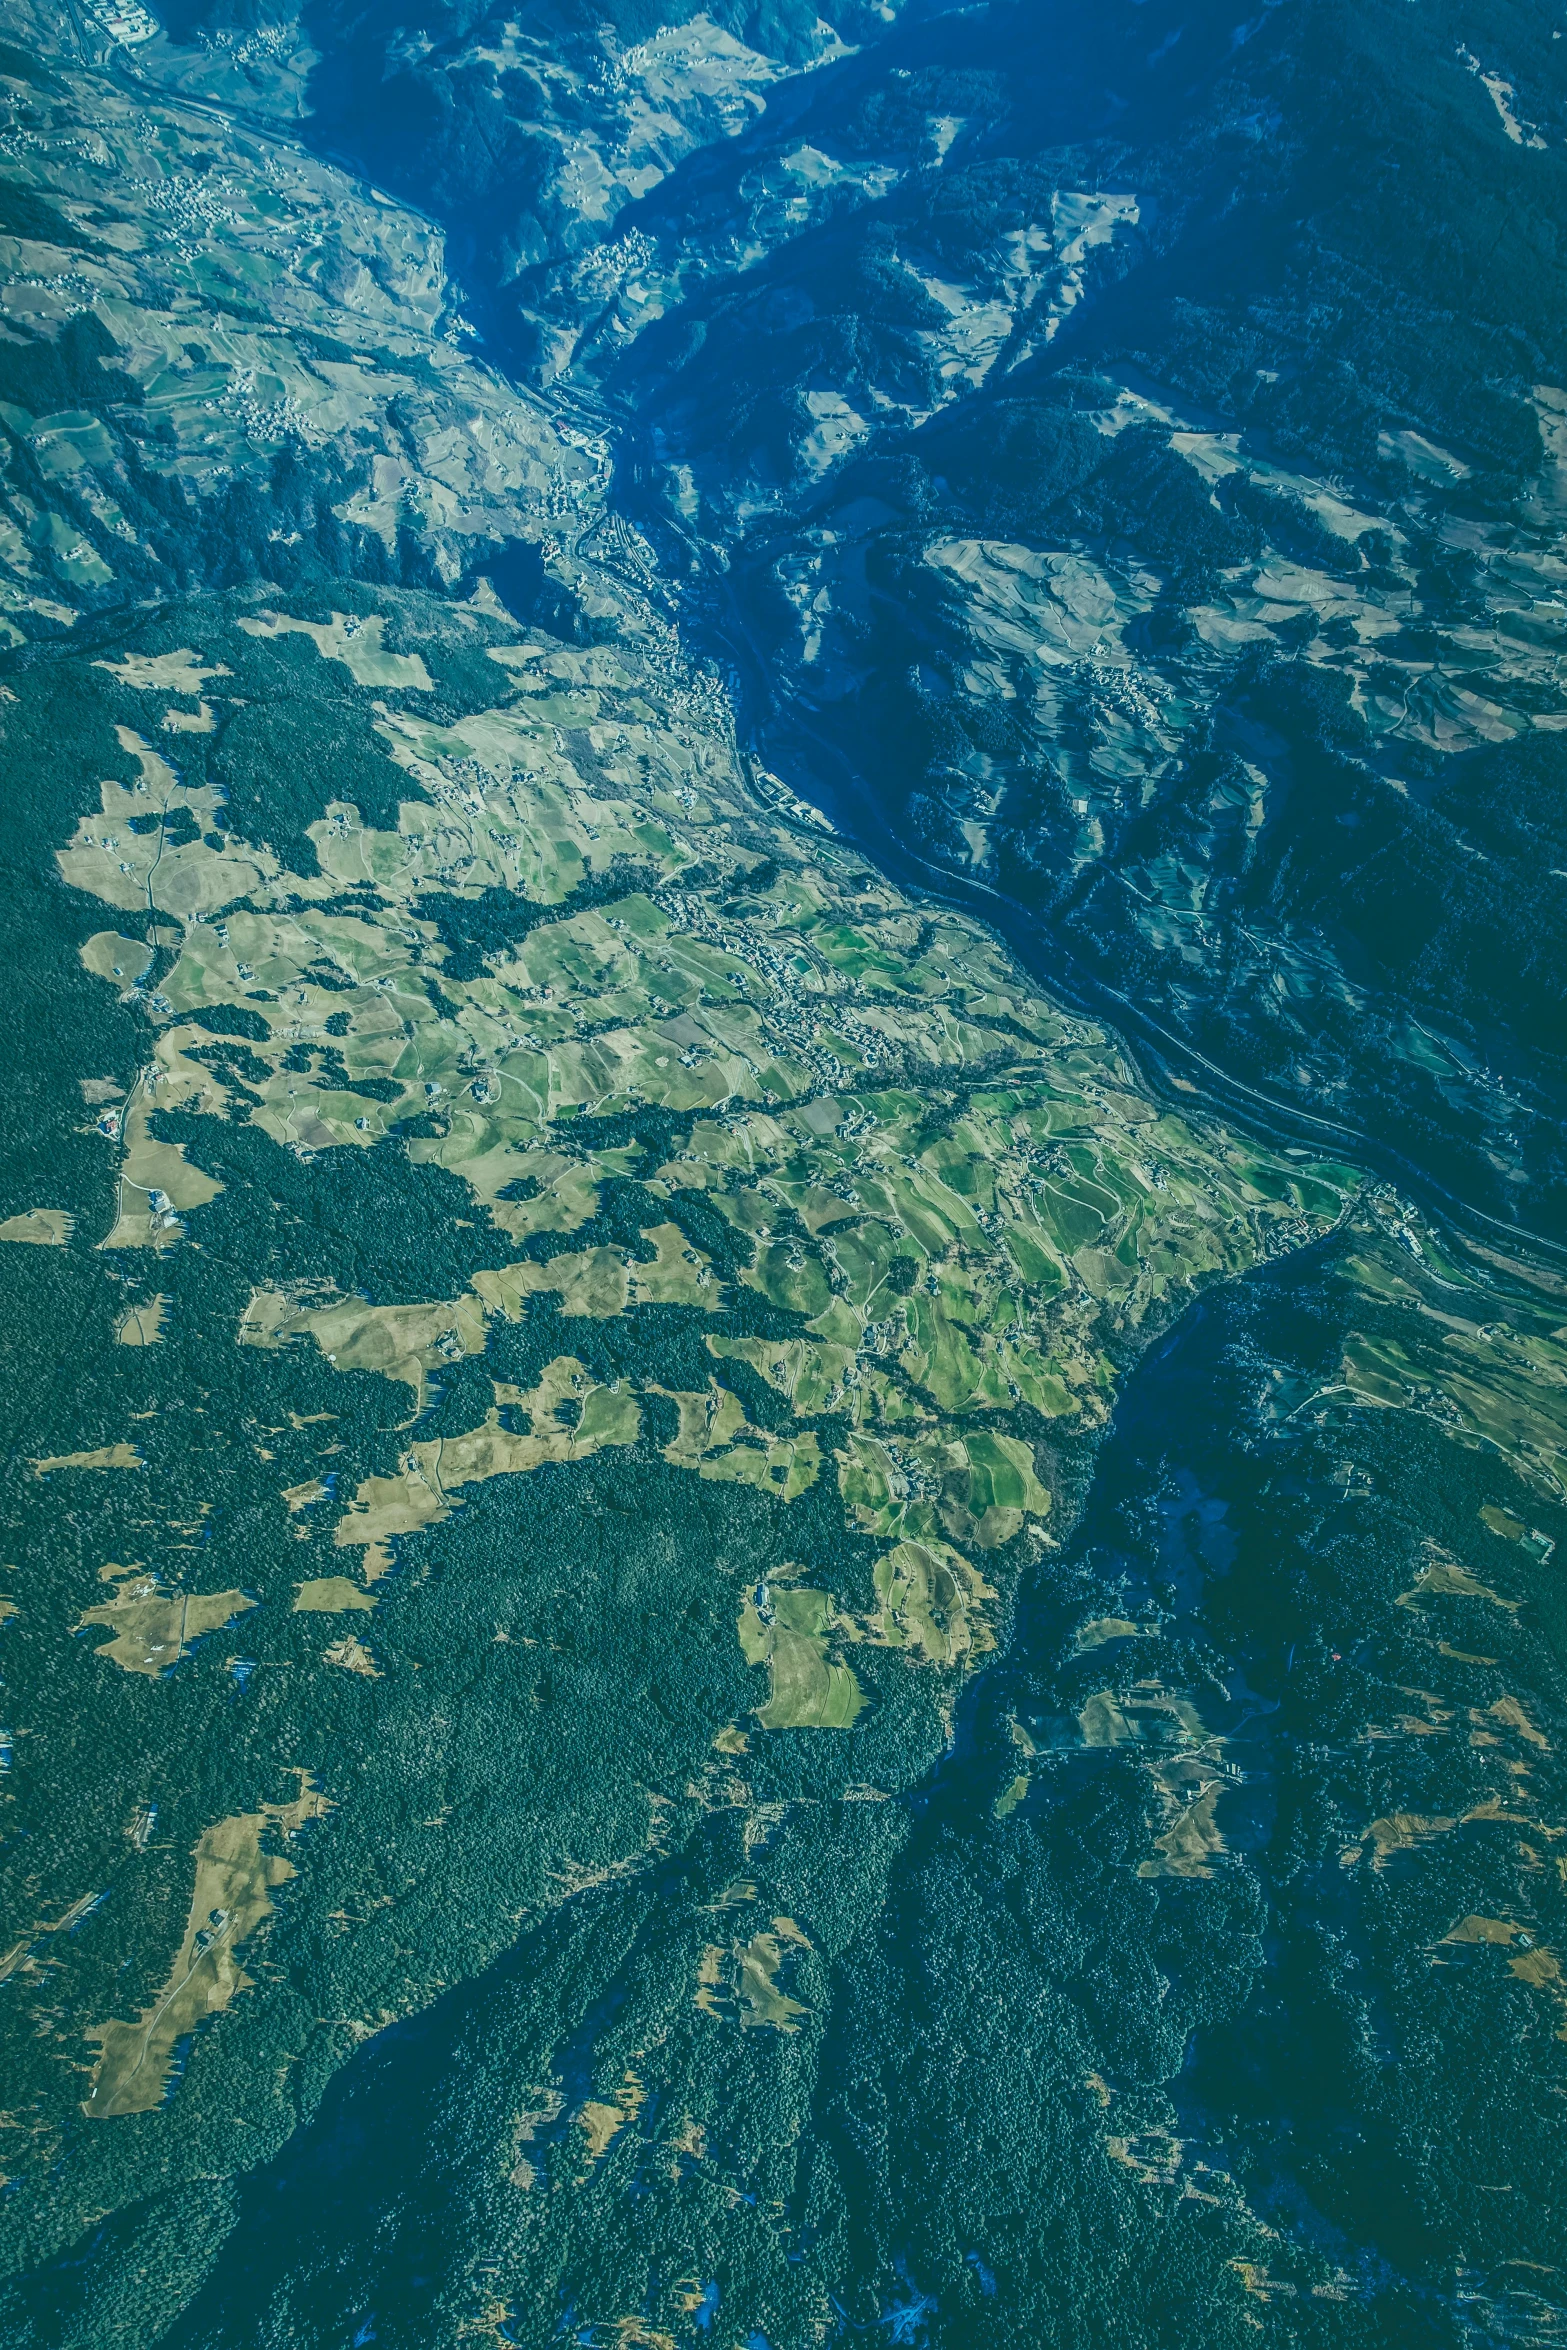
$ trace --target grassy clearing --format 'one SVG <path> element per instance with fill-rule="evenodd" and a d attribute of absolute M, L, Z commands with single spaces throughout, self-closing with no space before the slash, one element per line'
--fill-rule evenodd
<path fill-rule="evenodd" d="M 222 1184 L 188 1162 L 183 1146 L 159 1139 L 151 1128 L 153 1110 L 182 1106 L 178 1089 L 158 1085 L 155 1079 L 139 1086 L 129 1101 L 119 1127 L 121 1151 L 114 1226 L 99 1244 L 104 1249 L 147 1249 L 162 1252 L 186 1237 L 185 1212 L 208 1204 L 221 1193 Z"/>
<path fill-rule="evenodd" d="M 373 1610 L 377 1604 L 375 1595 L 344 1575 L 306 1580 L 296 1586 L 292 1611 L 298 1613 L 332 1613 Z"/>
<path fill-rule="evenodd" d="M 742 2028 L 768 2028 L 795 2033 L 810 2010 L 779 1987 L 778 1976 L 790 1948 L 811 1948 L 808 1939 L 791 1918 L 774 1918 L 771 1931 L 761 1931 L 736 1948 L 737 1981 L 735 1986 Z"/>
<path fill-rule="evenodd" d="M 147 1466 L 142 1453 L 135 1444 L 123 1440 L 107 1446 L 33 1459 L 30 1465 L 35 1476 L 44 1477 L 61 1470 L 138 1470 Z"/>
<path fill-rule="evenodd" d="M 1425 1600 L 1449 1597 L 1482 1599 L 1510 1612 L 1516 1612 L 1519 1603 L 1504 1598 L 1431 1540 L 1424 1545 L 1421 1568 L 1414 1584 L 1397 1596 L 1396 1604 L 1406 1607 L 1417 1606 Z"/>
<path fill-rule="evenodd" d="M 137 1348 L 149 1347 L 162 1342 L 172 1301 L 166 1293 L 159 1293 L 144 1302 L 127 1307 L 115 1326 L 115 1342 L 119 1345 Z"/>
<path fill-rule="evenodd" d="M 1467 1447 L 1493 1449 L 1541 1495 L 1559 1502 L 1567 1492 L 1567 1342 L 1559 1310 L 1539 1277 L 1525 1268 L 1504 1281 L 1476 1275 L 1466 1256 L 1428 1232 L 1416 1235 L 1400 1213 L 1379 1202 L 1356 1225 L 1361 1244 L 1344 1268 L 1366 1299 L 1382 1308 L 1379 1324 L 1354 1331 L 1346 1339 L 1339 1376 L 1342 1392 L 1359 1404 L 1416 1413 Z M 1549 1554 L 1546 1536 L 1527 1536 L 1537 1554 Z"/>
<path fill-rule="evenodd" d="M 247 633 L 265 639 L 295 633 L 308 637 L 323 657 L 343 664 L 360 687 L 432 692 L 434 686 L 420 654 L 397 654 L 384 649 L 384 615 L 353 616 L 334 612 L 328 624 L 316 624 L 269 612 L 256 618 L 241 618 L 238 624 Z"/>
<path fill-rule="evenodd" d="M 456 1437 L 415 1443 L 408 1451 L 397 1476 L 365 1479 L 333 1534 L 337 1545 L 363 1547 L 381 1572 L 390 1542 L 441 1522 L 462 1505 L 457 1489 L 501 1476 L 530 1473 L 546 1466 L 584 1460 L 605 1447 L 634 1445 L 641 1430 L 641 1409 L 628 1386 L 607 1387 L 594 1381 L 575 1357 L 560 1357 L 547 1364 L 531 1391 L 500 1383 L 496 1400 L 481 1424 Z M 507 1425 L 502 1413 L 527 1416 L 526 1432 Z"/>
<path fill-rule="evenodd" d="M 189 648 L 181 648 L 155 656 L 126 651 L 117 661 L 98 660 L 93 665 L 134 690 L 169 693 L 200 700 L 203 688 L 214 679 L 232 676 L 232 671 L 222 663 L 207 665 L 200 654 Z"/>
<path fill-rule="evenodd" d="M 129 997 L 152 966 L 156 952 L 146 941 L 128 937 L 116 931 L 104 931 L 88 939 L 80 949 L 80 958 L 85 968 L 94 975 L 115 985 L 123 997 Z"/>
<path fill-rule="evenodd" d="M 868 1701 L 851 1667 L 829 1655 L 829 1645 L 840 1638 L 857 1638 L 857 1628 L 837 1610 L 826 1592 L 798 1588 L 776 1590 L 770 1599 L 769 1620 L 760 1615 L 754 1594 L 745 1601 L 739 1620 L 740 1645 L 748 1663 L 768 1667 L 769 1693 L 766 1703 L 757 1709 L 756 1718 L 765 1729 L 850 1729 Z"/>
<path fill-rule="evenodd" d="M 634 2122 L 646 2101 L 646 2092 L 640 2076 L 629 2067 L 613 2102 L 589 2099 L 579 2108 L 574 2119 L 582 2133 L 589 2167 L 600 2160 L 623 2129 Z"/>
<path fill-rule="evenodd" d="M 290 1838 L 331 1808 L 303 1771 L 295 1800 L 219 1821 L 205 1831 L 194 1848 L 195 1878 L 187 1926 L 165 1982 L 152 2004 L 132 2022 L 110 2022 L 89 2035 L 99 2049 L 83 2111 L 92 2119 L 152 2111 L 162 2103 L 177 2044 L 208 2018 L 226 2008 L 251 1982 L 239 1963 L 238 1950 L 272 1914 L 274 1890 L 297 1873 L 294 1861 L 263 1846 L 269 1831 Z"/>
<path fill-rule="evenodd" d="M 113 1637 L 96 1648 L 97 1655 L 108 1657 L 126 1671 L 157 1678 L 172 1670 L 198 1639 L 258 1604 L 241 1590 L 200 1594 L 165 1589 L 157 1577 L 140 1570 L 108 1566 L 100 1570 L 100 1579 L 114 1585 L 113 1598 L 84 1612 L 75 1628 L 106 1627 Z"/>
<path fill-rule="evenodd" d="M 484 1307 L 471 1294 L 451 1302 L 402 1306 L 372 1306 L 357 1298 L 329 1304 L 309 1303 L 275 1290 L 254 1291 L 238 1329 L 239 1343 L 275 1349 L 296 1337 L 309 1337 L 337 1370 L 370 1370 L 413 1389 L 418 1407 L 423 1408 L 428 1375 L 466 1356 L 483 1352 L 487 1339 Z"/>
<path fill-rule="evenodd" d="M 951 1545 L 905 1541 L 877 1559 L 873 1576 L 879 1607 L 868 1628 L 869 1634 L 889 1645 L 905 1648 L 934 1664 L 960 1666 L 996 1645 L 984 1611 L 997 1594 L 978 1571 Z"/>
<path fill-rule="evenodd" d="M 30 1210 L 0 1221 L 0 1240 L 26 1244 L 62 1247 L 68 1245 L 75 1229 L 75 1218 L 66 1211 L 44 1208 Z"/>

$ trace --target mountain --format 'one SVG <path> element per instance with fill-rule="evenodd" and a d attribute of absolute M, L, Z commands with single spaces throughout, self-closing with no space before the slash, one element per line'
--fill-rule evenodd
<path fill-rule="evenodd" d="M 1124 11 L 1072 22 L 1004 9 L 902 29 L 869 97 L 858 61 L 822 75 L 787 128 L 700 160 L 643 202 L 637 220 L 685 297 L 603 369 L 638 421 L 643 489 L 726 547 L 725 623 L 750 653 L 760 737 L 794 778 L 830 743 L 841 801 L 936 867 L 978 879 L 1045 924 L 1054 957 L 1245 1085 L 1374 1138 L 1492 1216 L 1561 1234 L 1564 837 L 1557 597 L 1561 402 L 1561 52 L 1534 11 L 1491 17 L 1483 58 L 1465 45 L 1462 11 L 1306 7 L 1261 12 Z M 682 271 L 707 207 L 751 224 L 757 257 L 689 289 Z"/>
<path fill-rule="evenodd" d="M 1141 1021 L 1149 1045 L 1223 1070 L 1235 1090 L 1308 1115 L 1499 1222 L 1562 1237 L 1563 872 L 1555 541 L 1562 404 L 1562 54 L 1538 10 L 1492 14 L 1482 43 L 1461 9 L 1291 3 L 1244 17 L 1231 8 L 863 10 L 834 25 L 785 10 L 689 17 L 314 7 L 263 44 L 242 11 L 186 9 L 138 68 L 193 89 L 244 85 L 266 106 L 284 53 L 305 60 L 309 135 L 437 216 L 487 344 L 506 366 L 608 406 L 626 506 L 680 567 L 724 565 L 704 625 L 743 678 L 758 751 L 801 789 L 824 770 L 859 827 L 1026 910 L 1058 980 Z"/>
<path fill-rule="evenodd" d="M 599 7 L 8 0 L 0 59 L 0 727 L 9 782 L 0 927 L 15 1048 L 0 1102 L 1 1490 L 0 1993 L 7 2073 L 0 2332 L 22 2350 L 442 2350 L 460 2341 L 788 2350 L 813 2342 L 1397 2349 L 1558 2341 L 1567 2012 L 1563 931 L 1563 65 L 1543 10 L 1290 0 L 1275 5 Z"/>

